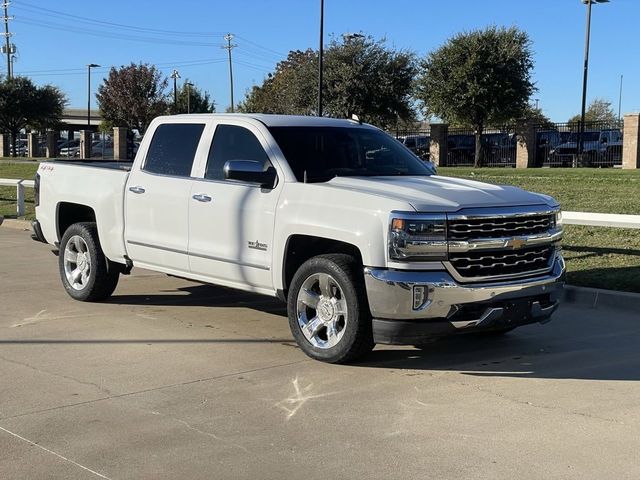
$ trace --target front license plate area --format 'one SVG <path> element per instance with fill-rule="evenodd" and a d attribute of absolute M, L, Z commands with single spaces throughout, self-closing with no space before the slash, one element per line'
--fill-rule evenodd
<path fill-rule="evenodd" d="M 509 302 L 505 303 L 504 307 L 504 312 L 503 316 L 502 321 L 507 324 L 516 323 L 521 323 L 529 317 L 531 313 L 531 303 L 527 300 L 517 301 Z"/>

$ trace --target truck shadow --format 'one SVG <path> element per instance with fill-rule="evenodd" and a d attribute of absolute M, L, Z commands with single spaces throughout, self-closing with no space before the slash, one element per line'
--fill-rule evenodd
<path fill-rule="evenodd" d="M 379 368 L 391 370 L 402 370 L 408 373 L 450 371 L 481 377 L 542 378 L 597 380 L 640 380 L 640 315 L 613 310 L 581 308 L 571 305 L 563 305 L 549 324 L 522 327 L 501 337 L 462 335 L 440 339 L 422 349 L 381 345 L 360 361 L 345 368 Z M 115 295 L 106 303 L 127 305 L 235 308 L 247 308 L 279 316 L 286 322 L 286 305 L 274 298 L 211 285 L 191 284 L 153 294 L 127 295 Z M 287 346 L 294 346 L 290 338 Z"/>
<path fill-rule="evenodd" d="M 453 371 L 472 376 L 485 377 L 538 378 L 597 380 L 640 380 L 640 316 L 606 309 L 585 309 L 563 306 L 552 322 L 546 325 L 533 325 L 522 327 L 498 338 L 478 335 L 463 335 L 441 339 L 421 349 L 417 349 L 380 346 L 358 365 L 371 368 L 397 368 L 412 371 Z"/>
<path fill-rule="evenodd" d="M 138 295 L 127 294 L 121 295 L 115 294 L 104 302 L 111 304 L 148 306 L 174 306 L 197 307 L 215 307 L 224 308 L 241 307 L 248 308 L 275 315 L 287 317 L 286 304 L 275 298 L 236 290 L 224 287 L 194 283 L 194 284 L 169 290 L 162 290 L 158 293 L 150 294 L 146 293 Z"/>

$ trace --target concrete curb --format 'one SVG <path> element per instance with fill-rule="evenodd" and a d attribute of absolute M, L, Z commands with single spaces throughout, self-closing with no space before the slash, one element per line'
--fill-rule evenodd
<path fill-rule="evenodd" d="M 4 221 L 0 220 L 0 225 L 3 227 L 15 229 L 20 230 L 31 230 L 31 222 L 27 220 L 8 219 L 4 219 Z"/>
<path fill-rule="evenodd" d="M 564 292 L 564 301 L 568 303 L 579 304 L 588 308 L 596 309 L 603 308 L 621 310 L 638 314 L 640 319 L 640 294 L 636 293 L 615 291 L 609 290 L 575 286 L 571 285 L 565 285 Z"/>

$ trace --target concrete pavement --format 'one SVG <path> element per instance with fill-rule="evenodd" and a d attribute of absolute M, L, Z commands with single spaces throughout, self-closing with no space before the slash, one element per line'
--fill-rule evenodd
<path fill-rule="evenodd" d="M 276 300 L 193 283 L 146 271 L 123 278 L 111 301 L 99 304 L 83 304 L 67 297 L 58 278 L 57 261 L 47 246 L 31 241 L 27 232 L 1 228 L 0 233 L 0 479 L 100 478 L 117 479 L 241 479 L 324 478 L 439 479 L 640 478 L 640 319 L 638 314 L 563 306 L 549 325 L 524 327 L 502 338 L 459 338 L 440 341 L 424 352 L 408 347 L 378 347 L 364 362 L 349 366 L 332 366 L 309 360 L 293 343 L 282 305 Z"/>

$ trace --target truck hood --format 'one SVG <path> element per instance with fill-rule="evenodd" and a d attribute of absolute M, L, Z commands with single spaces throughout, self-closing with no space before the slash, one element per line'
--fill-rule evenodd
<path fill-rule="evenodd" d="M 408 203 L 417 211 L 424 212 L 454 212 L 463 208 L 519 206 L 547 204 L 551 206 L 557 204 L 552 198 L 545 195 L 529 192 L 516 187 L 490 184 L 464 179 L 439 176 L 423 176 L 405 177 L 377 177 L 373 178 L 359 177 L 337 177 L 324 184 L 330 187 L 349 190 Z"/>

